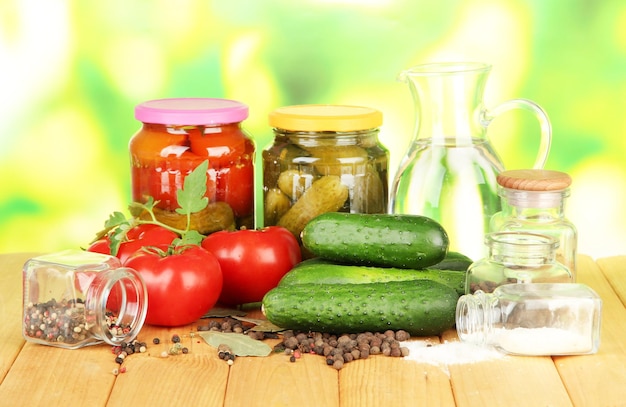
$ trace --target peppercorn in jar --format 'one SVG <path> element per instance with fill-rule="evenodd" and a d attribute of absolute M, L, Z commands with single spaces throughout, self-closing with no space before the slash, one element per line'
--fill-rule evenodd
<path fill-rule="evenodd" d="M 23 318 L 22 333 L 26 341 L 70 349 L 75 349 L 90 345 L 105 343 L 116 346 L 133 340 L 141 330 L 147 313 L 148 295 L 143 278 L 136 270 L 123 266 L 116 257 L 82 250 L 68 250 L 60 252 L 47 254 L 29 259 L 23 267 Z"/>
<path fill-rule="evenodd" d="M 382 124 L 382 113 L 369 107 L 338 105 L 296 105 L 277 109 L 270 114 L 269 122 L 274 132 L 274 143 L 263 152 L 264 226 L 277 225 L 286 227 L 298 238 L 305 224 L 314 217 L 325 212 L 382 213 L 387 212 L 388 174 L 389 151 L 378 141 L 379 128 Z"/>
<path fill-rule="evenodd" d="M 187 222 L 186 216 L 177 213 L 177 191 L 183 187 L 186 176 L 204 161 L 208 160 L 206 191 L 205 195 L 209 200 L 208 207 L 192 216 L 191 228 L 205 235 L 220 230 L 230 230 L 241 227 L 254 228 L 254 180 L 253 167 L 255 148 L 253 141 L 242 128 L 241 122 L 248 117 L 248 107 L 240 102 L 226 99 L 198 98 L 173 98 L 147 101 L 136 106 L 135 117 L 142 122 L 141 129 L 131 138 L 129 147 L 131 159 L 132 195 L 134 201 L 144 203 L 151 197 L 157 202 L 154 211 L 158 220 L 173 227 L 186 226 Z"/>

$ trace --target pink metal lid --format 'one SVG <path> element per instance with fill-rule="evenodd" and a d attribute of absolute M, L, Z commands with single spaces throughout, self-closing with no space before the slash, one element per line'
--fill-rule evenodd
<path fill-rule="evenodd" d="M 204 125 L 223 124 L 240 122 L 248 117 L 248 106 L 242 103 L 233 100 L 212 98 L 170 98 L 168 99 L 157 99 L 144 102 L 136 106 L 135 111 L 135 118 L 144 123 L 148 123 L 178 125 Z"/>

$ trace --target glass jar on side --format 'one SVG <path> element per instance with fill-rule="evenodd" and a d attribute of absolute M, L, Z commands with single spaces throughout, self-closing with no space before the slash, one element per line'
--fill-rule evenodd
<path fill-rule="evenodd" d="M 599 350 L 602 301 L 594 290 L 584 284 L 535 283 L 537 284 L 512 284 L 500 286 L 491 293 L 478 292 L 461 296 L 457 303 L 456 316 L 456 327 L 459 338 L 463 341 L 481 345 L 490 345 L 511 354 L 536 356 L 545 355 L 571 355 L 595 353 Z"/>
<path fill-rule="evenodd" d="M 191 221 L 191 228 L 204 235 L 220 230 L 230 230 L 241 227 L 254 228 L 254 172 L 253 168 L 255 149 L 253 141 L 242 128 L 242 123 L 248 116 L 248 106 L 236 101 L 223 99 L 197 98 L 151 100 L 137 105 L 135 111 L 135 118 L 143 123 L 131 139 L 129 145 L 131 163 L 132 197 L 134 201 L 145 203 L 150 196 L 158 202 L 154 211 L 158 220 L 173 227 L 185 229 L 187 222 L 186 216 L 177 213 L 177 191 L 183 187 L 186 176 L 204 161 L 208 160 L 206 191 L 205 195 L 209 201 L 207 208 L 193 215 Z"/>
<path fill-rule="evenodd" d="M 494 215 L 490 220 L 490 232 L 509 231 L 525 231 L 552 236 L 558 240 L 559 246 L 556 250 L 556 260 L 569 268 L 575 281 L 576 277 L 577 231 L 573 223 L 568 220 L 565 214 L 565 201 L 570 195 L 571 178 L 568 174 L 558 171 L 534 169 L 504 171 L 497 176 L 498 188 L 498 193 L 502 200 L 501 204 L 502 210 Z"/>
<path fill-rule="evenodd" d="M 555 260 L 555 251 L 558 246 L 558 241 L 554 238 L 549 236 L 522 232 L 498 232 L 489 234 L 484 238 L 488 253 L 486 257 L 475 262 L 470 265 L 467 272 L 465 293 L 473 293 L 479 290 L 488 293 L 493 292 L 498 286 L 517 283 L 573 283 L 573 277 L 568 268 Z"/>
<path fill-rule="evenodd" d="M 133 269 L 122 266 L 118 259 L 107 255 L 79 250 L 69 250 L 32 258 L 25 263 L 23 270 L 23 337 L 30 342 L 71 349 L 102 343 L 117 345 L 132 341 L 140 331 L 144 323 L 147 311 L 147 290 L 140 274 Z"/>
<path fill-rule="evenodd" d="M 288 228 L 298 239 L 305 224 L 314 217 L 324 212 L 387 213 L 388 185 L 388 168 L 389 152 L 378 140 L 379 128 L 382 124 L 382 115 L 379 111 L 366 107 L 334 105 L 302 105 L 279 108 L 270 114 L 269 120 L 274 132 L 274 143 L 263 152 L 264 226 L 278 225 Z"/>

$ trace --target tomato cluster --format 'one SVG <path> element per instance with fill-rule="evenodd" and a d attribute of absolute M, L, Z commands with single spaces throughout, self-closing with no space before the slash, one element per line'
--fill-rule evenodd
<path fill-rule="evenodd" d="M 212 234 L 203 239 L 201 246 L 195 245 L 176 247 L 177 234 L 159 225 L 143 224 L 129 230 L 124 241 L 120 243 L 116 255 L 124 265 L 138 271 L 144 279 L 148 293 L 148 308 L 146 323 L 165 326 L 178 326 L 193 323 L 213 307 L 218 302 L 225 305 L 235 305 L 261 301 L 265 293 L 277 285 L 283 275 L 301 261 L 300 247 L 294 236 L 286 229 L 276 226 L 255 230 L 220 231 Z M 90 245 L 89 251 L 111 254 L 110 238 L 106 237 Z"/>

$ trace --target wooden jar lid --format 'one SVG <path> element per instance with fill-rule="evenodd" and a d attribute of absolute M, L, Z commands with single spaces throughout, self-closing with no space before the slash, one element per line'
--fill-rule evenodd
<path fill-rule="evenodd" d="M 535 169 L 525 169 L 521 170 L 514 170 L 504 171 L 497 176 L 497 180 L 498 184 L 505 188 L 530 191 L 549 191 L 562 190 L 567 188 L 571 185 L 572 179 L 568 174 L 559 171 Z"/>

